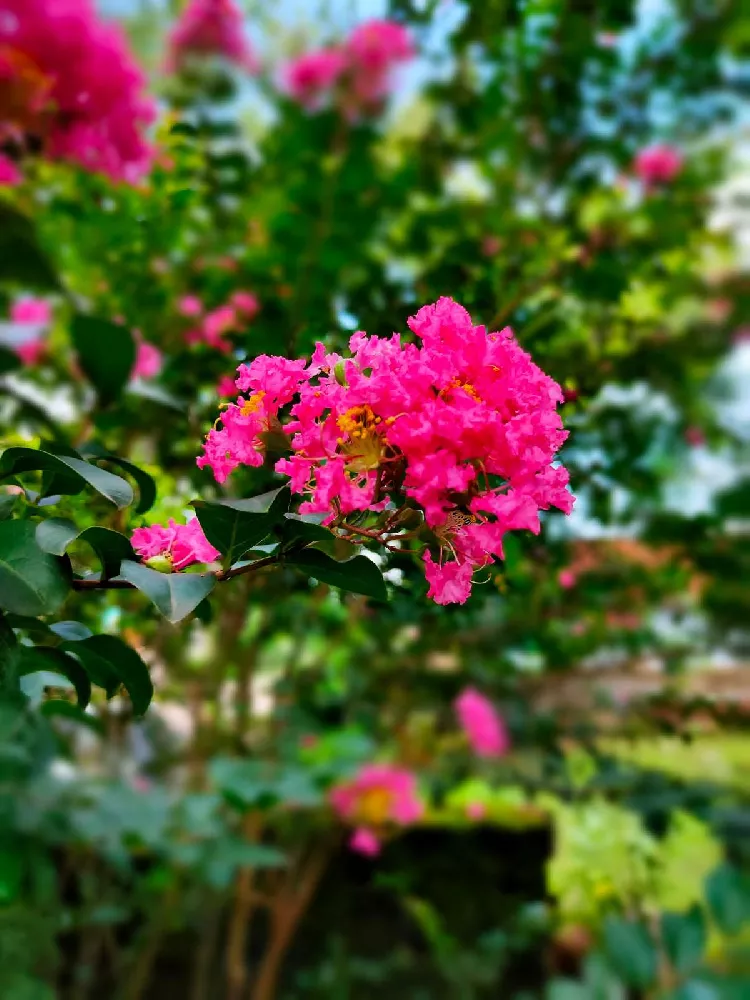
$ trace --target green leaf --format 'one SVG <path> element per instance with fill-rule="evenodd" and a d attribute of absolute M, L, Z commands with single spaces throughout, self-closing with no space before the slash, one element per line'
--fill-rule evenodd
<path fill-rule="evenodd" d="M 108 402 L 118 398 L 130 378 L 135 363 L 136 347 L 132 333 L 124 326 L 101 318 L 75 314 L 71 327 L 71 338 L 77 354 L 81 368 L 93 385 L 102 401 Z"/>
<path fill-rule="evenodd" d="M 122 685 L 128 692 L 136 715 L 142 715 L 148 707 L 153 696 L 153 686 L 147 666 L 135 650 L 118 637 L 109 635 L 94 635 L 72 644 L 68 643 L 65 648 L 79 658 L 88 673 L 93 665 L 92 679 L 106 690 L 109 697 Z"/>
<path fill-rule="evenodd" d="M 35 228 L 31 220 L 3 200 L 0 204 L 0 282 L 15 282 L 27 288 L 42 290 L 60 290 L 60 283 L 47 257 L 38 244 Z"/>
<path fill-rule="evenodd" d="M 545 996 L 545 1000 L 594 1000 L 588 987 L 584 984 L 573 980 L 561 979 L 555 979 L 548 984 Z"/>
<path fill-rule="evenodd" d="M 683 974 L 689 972 L 701 960 L 707 941 L 707 934 L 704 915 L 700 907 L 696 904 L 686 913 L 664 912 L 661 918 L 661 932 L 664 949 L 675 970 Z"/>
<path fill-rule="evenodd" d="M 646 989 L 653 983 L 657 972 L 657 952 L 646 928 L 643 924 L 629 921 L 618 917 L 611 916 L 606 920 L 604 928 L 604 942 L 607 959 L 612 968 L 627 985 L 640 989 Z"/>
<path fill-rule="evenodd" d="M 156 501 L 157 493 L 157 487 L 154 478 L 148 473 L 126 460 L 113 455 L 105 454 L 101 459 L 120 468 L 134 479 L 138 487 L 139 493 L 139 499 L 134 511 L 143 514 L 150 509 Z"/>
<path fill-rule="evenodd" d="M 664 1000 L 721 1000 L 722 994 L 716 987 L 704 981 L 694 979 L 684 983 L 677 989 L 668 995 Z"/>
<path fill-rule="evenodd" d="M 358 555 L 350 559 L 339 562 L 319 550 L 305 549 L 286 558 L 285 563 L 326 584 L 382 601 L 387 601 L 387 593 L 382 575 L 375 563 L 366 556 Z"/>
<path fill-rule="evenodd" d="M 302 806 L 313 806 L 320 803 L 322 794 L 308 769 L 302 767 L 284 766 L 266 761 L 216 758 L 210 764 L 210 772 L 212 780 L 221 793 L 239 809 L 270 806 L 280 802 Z"/>
<path fill-rule="evenodd" d="M 28 447 L 12 447 L 5 450 L 0 458 L 0 479 L 30 471 L 42 471 L 55 473 L 55 488 L 58 493 L 78 493 L 87 483 L 121 510 L 132 503 L 134 497 L 132 487 L 124 479 L 83 460 L 65 455 L 57 455 Z"/>
<path fill-rule="evenodd" d="M 225 557 L 225 564 L 230 565 L 240 559 L 254 545 L 262 540 L 282 518 L 289 504 L 289 490 L 285 487 L 253 498 L 241 500 L 230 499 L 213 502 L 198 500 L 191 502 L 207 538 Z"/>
<path fill-rule="evenodd" d="M 326 541 L 333 538 L 332 532 L 320 523 L 327 514 L 313 514 L 301 515 L 293 513 L 286 513 L 281 524 L 281 533 L 284 543 L 302 542 L 307 544 L 319 541 Z"/>
<path fill-rule="evenodd" d="M 133 560 L 135 555 L 129 540 L 119 532 L 100 526 L 91 526 L 80 531 L 71 520 L 59 518 L 51 518 L 37 524 L 36 535 L 37 543 L 45 551 L 55 555 L 63 555 L 69 545 L 76 540 L 85 541 L 93 548 L 102 564 L 102 577 L 107 580 L 119 573 L 121 561 L 127 559 Z"/>
<path fill-rule="evenodd" d="M 18 668 L 20 656 L 20 648 L 14 632 L 6 616 L 0 612 L 0 691 L 11 689 L 16 689 L 18 676 Z"/>
<path fill-rule="evenodd" d="M 4 346 L 0 346 L 0 374 L 5 374 L 8 372 L 16 370 L 21 367 L 21 362 L 19 357 L 15 352 Z"/>
<path fill-rule="evenodd" d="M 74 657 L 69 655 L 62 649 L 50 647 L 33 647 L 27 646 L 22 648 L 20 662 L 20 674 L 25 675 L 41 671 L 48 671 L 59 674 L 69 680 L 76 692 L 78 704 L 83 710 L 88 704 L 91 697 L 91 685 L 88 675 L 79 662 Z"/>
<path fill-rule="evenodd" d="M 750 919 L 750 877 L 743 871 L 728 863 L 723 863 L 709 875 L 706 882 L 706 896 L 712 915 L 723 932 L 730 935 L 737 934 Z"/>
<path fill-rule="evenodd" d="M 186 405 L 183 401 L 154 382 L 138 379 L 128 384 L 127 388 L 128 394 L 150 401 L 180 413 L 186 411 Z"/>
<path fill-rule="evenodd" d="M 11 520 L 0 522 L 0 608 L 12 613 L 34 617 L 54 613 L 63 603 L 69 592 L 69 584 L 64 574 L 59 560 L 40 549 L 35 538 L 35 525 L 30 521 Z"/>
<path fill-rule="evenodd" d="M 0 494 L 0 521 L 9 519 L 12 515 L 14 509 L 18 500 L 18 495 L 11 493 L 9 494 Z"/>
<path fill-rule="evenodd" d="M 162 614 L 172 623 L 178 622 L 190 614 L 211 591 L 216 583 L 216 575 L 209 573 L 200 574 L 186 573 L 163 574 L 136 562 L 122 561 L 120 575 L 148 597 Z"/>
<path fill-rule="evenodd" d="M 40 708 L 41 714 L 48 718 L 63 718 L 87 726 L 100 735 L 104 735 L 105 730 L 102 721 L 98 718 L 83 711 L 79 706 L 60 699 L 52 699 L 43 703 Z"/>
<path fill-rule="evenodd" d="M 49 627 L 50 631 L 67 641 L 79 641 L 92 635 L 91 630 L 81 622 L 69 620 L 52 623 Z"/>

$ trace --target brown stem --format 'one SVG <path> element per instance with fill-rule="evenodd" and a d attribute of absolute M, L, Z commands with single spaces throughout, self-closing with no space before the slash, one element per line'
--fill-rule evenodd
<path fill-rule="evenodd" d="M 156 913 L 146 926 L 142 945 L 139 949 L 134 967 L 130 970 L 130 974 L 124 978 L 124 987 L 121 996 L 122 1000 L 139 1000 L 145 994 L 151 975 L 167 926 L 170 914 L 177 899 L 177 890 L 174 886 L 166 892 Z"/>
<path fill-rule="evenodd" d="M 254 901 L 253 886 L 255 873 L 251 867 L 241 869 L 238 876 L 234 907 L 229 926 L 225 958 L 227 986 L 227 1000 L 242 1000 L 248 976 L 246 957 L 248 931 L 252 915 Z M 245 817 L 244 832 L 248 840 L 255 841 L 259 838 L 261 819 L 259 814 L 250 813 Z"/>
<path fill-rule="evenodd" d="M 265 557 L 249 564 L 218 572 L 215 574 L 217 582 L 223 582 L 238 576 L 253 572 L 266 567 L 280 562 L 280 557 L 275 555 Z M 75 579 L 71 581 L 71 588 L 77 590 L 136 589 L 133 584 L 126 580 L 112 579 L 108 580 L 90 579 Z"/>
<path fill-rule="evenodd" d="M 214 908 L 201 928 L 200 939 L 195 957 L 193 980 L 190 993 L 190 1000 L 210 1000 L 212 962 L 217 942 L 220 922 L 218 913 Z"/>
<path fill-rule="evenodd" d="M 328 862 L 331 850 L 330 842 L 318 846 L 301 871 L 290 872 L 285 884 L 275 898 L 271 912 L 270 940 L 262 959 L 257 977 L 247 1000 L 274 1000 L 277 992 L 279 978 L 287 952 L 300 921 L 310 903 Z"/>

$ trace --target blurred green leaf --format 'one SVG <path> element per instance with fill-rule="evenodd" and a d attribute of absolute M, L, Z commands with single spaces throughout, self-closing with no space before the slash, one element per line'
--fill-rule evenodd
<path fill-rule="evenodd" d="M 60 455 L 25 447 L 12 447 L 6 449 L 0 457 L 0 479 L 31 471 L 42 471 L 54 473 L 56 477 L 56 493 L 69 492 L 73 494 L 79 492 L 87 484 L 111 502 L 121 509 L 131 504 L 134 498 L 132 488 L 124 479 L 87 462 L 64 454 Z"/>
<path fill-rule="evenodd" d="M 101 400 L 105 403 L 117 399 L 130 379 L 136 359 L 136 346 L 132 333 L 124 326 L 101 318 L 77 314 L 73 318 L 71 328 L 71 340 L 76 351 L 81 369 L 94 386 Z"/>
<path fill-rule="evenodd" d="M 627 985 L 640 989 L 646 989 L 654 982 L 657 971 L 657 952 L 646 927 L 642 924 L 626 920 L 620 917 L 609 916 L 604 924 L 604 942 L 606 957 L 612 968 Z"/>
<path fill-rule="evenodd" d="M 703 913 L 699 906 L 695 905 L 686 914 L 666 912 L 661 915 L 661 930 L 663 946 L 671 963 L 677 971 L 683 974 L 689 972 L 700 961 L 707 942 L 707 932 Z"/>
<path fill-rule="evenodd" d="M 69 593 L 69 583 L 64 574 L 59 560 L 42 551 L 36 541 L 34 524 L 30 521 L 11 520 L 0 522 L 0 609 L 13 613 L 32 616 L 51 614 L 59 608 Z"/>

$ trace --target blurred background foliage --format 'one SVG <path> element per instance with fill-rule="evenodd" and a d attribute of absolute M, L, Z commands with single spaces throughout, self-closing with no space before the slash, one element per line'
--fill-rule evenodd
<path fill-rule="evenodd" d="M 192 497 L 251 496 L 279 486 L 272 467 L 238 470 L 224 491 L 194 465 L 199 444 L 217 414 L 217 384 L 242 360 L 263 353 L 303 354 L 319 340 L 336 350 L 358 329 L 387 336 L 422 304 L 450 294 L 491 330 L 511 325 L 521 343 L 566 390 L 563 418 L 571 433 L 562 455 L 578 500 L 573 517 L 549 516 L 541 537 L 508 536 L 504 560 L 462 608 L 432 606 L 413 562 L 391 554 L 383 565 L 391 600 L 376 603 L 283 570 L 235 580 L 178 627 L 157 618 L 137 592 L 79 593 L 54 618 L 125 638 L 149 664 L 157 695 L 144 719 L 120 693 L 77 712 L 69 681 L 53 673 L 29 676 L 24 707 L 0 702 L 0 995 L 8 1000 L 349 998 L 561 1000 L 739 1000 L 750 995 L 750 691 L 744 666 L 750 647 L 750 461 L 747 170 L 748 10 L 728 0 L 635 3 L 630 0 L 397 0 L 381 5 L 330 2 L 317 5 L 246 3 L 247 25 L 263 70 L 252 79 L 214 59 L 172 76 L 163 71 L 164 37 L 180 3 L 102 3 L 126 25 L 161 100 L 155 166 L 138 186 L 119 185 L 73 167 L 38 162 L 0 204 L 33 220 L 34 240 L 0 239 L 0 311 L 22 292 L 48 293 L 56 314 L 42 362 L 3 373 L 0 390 L 4 445 L 94 445 L 143 469 L 156 483 L 156 502 L 142 514 L 64 495 L 54 515 L 122 531 L 183 515 Z M 411 29 L 418 53 L 380 114 L 349 121 L 333 107 L 310 113 L 281 92 L 277 79 L 286 58 L 335 39 L 372 14 L 391 16 Z M 428 813 L 373 860 L 352 855 L 326 803 L 326 790 L 362 763 L 384 755 L 417 772 Z M 84 378 L 70 338 L 73 308 L 138 331 L 164 355 L 159 374 L 108 387 L 119 360 L 103 326 Z M 469 682 L 497 700 L 512 735 L 513 751 L 498 763 L 472 760 L 452 722 L 451 702 Z M 185 295 L 217 310 L 240 290 L 258 296 L 259 314 L 228 332 L 231 354 L 186 342 Z M 673 182 L 649 190 L 633 173 L 635 154 L 655 141 L 680 148 L 685 166 Z M 78 570 L 95 566 L 89 547 L 76 541 L 68 552 Z"/>

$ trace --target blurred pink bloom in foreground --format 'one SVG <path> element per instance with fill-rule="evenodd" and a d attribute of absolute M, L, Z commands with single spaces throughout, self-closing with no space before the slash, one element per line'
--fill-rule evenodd
<path fill-rule="evenodd" d="M 10 308 L 10 318 L 13 323 L 23 326 L 29 326 L 35 328 L 49 324 L 52 318 L 52 308 L 49 303 L 42 299 L 28 298 L 16 301 Z M 46 349 L 46 336 L 32 335 L 26 340 L 17 344 L 12 348 L 25 366 L 32 366 L 37 364 L 41 359 Z"/>
<path fill-rule="evenodd" d="M 474 688 L 470 687 L 464 690 L 455 702 L 455 709 L 460 723 L 475 753 L 481 757 L 499 757 L 507 753 L 510 748 L 510 740 L 504 722 L 489 700 Z"/>
<path fill-rule="evenodd" d="M 170 519 L 167 526 L 155 525 L 136 529 L 132 534 L 131 539 L 134 550 L 145 562 L 161 557 L 171 563 L 172 569 L 180 570 L 193 563 L 199 562 L 204 563 L 212 562 L 220 556 L 220 552 L 208 542 L 196 517 L 184 524 L 180 524 Z"/>
<path fill-rule="evenodd" d="M 194 318 L 201 315 L 203 311 L 203 305 L 200 299 L 194 295 L 184 295 L 178 302 L 177 307 L 179 314 L 185 317 Z"/>
<path fill-rule="evenodd" d="M 172 71 L 181 69 L 187 56 L 221 56 L 250 72 L 258 71 L 258 63 L 244 34 L 243 13 L 233 0 L 190 0 L 170 32 L 167 67 Z"/>
<path fill-rule="evenodd" d="M 229 397 L 237 395 L 237 389 L 235 381 L 231 376 L 223 375 L 219 381 L 216 388 L 217 394 L 221 397 Z"/>
<path fill-rule="evenodd" d="M 343 50 L 335 48 L 326 48 L 304 54 L 288 64 L 284 71 L 283 78 L 284 88 L 289 95 L 305 107 L 313 108 L 323 95 L 337 84 L 347 68 L 347 58 Z"/>
<path fill-rule="evenodd" d="M 486 808 L 484 804 L 480 802 L 472 802 L 466 805 L 466 814 L 468 819 L 475 820 L 480 820 L 484 818 L 486 814 Z"/>
<path fill-rule="evenodd" d="M 683 157 L 679 150 L 667 145 L 655 145 L 639 151 L 634 161 L 634 169 L 636 174 L 647 186 L 670 183 L 681 171 L 683 166 Z"/>

